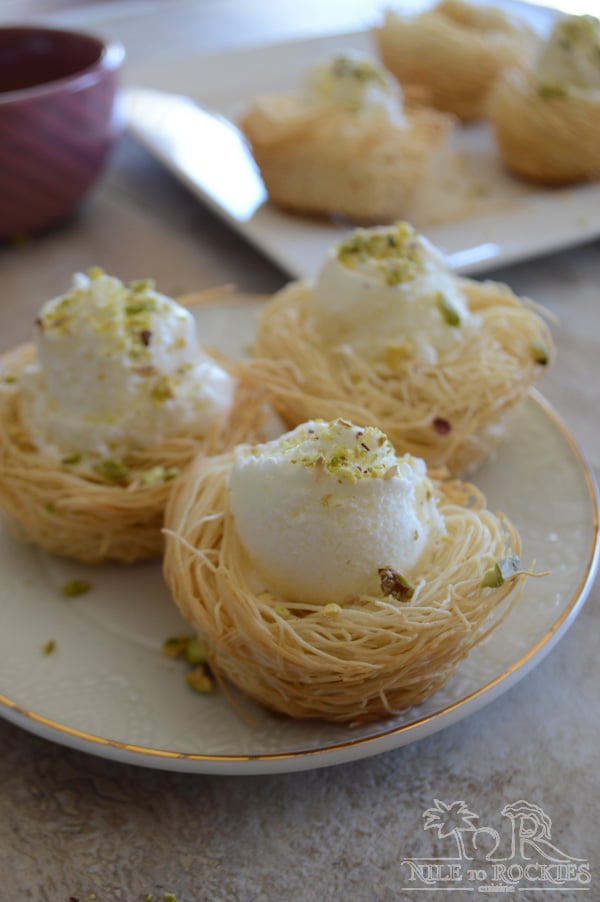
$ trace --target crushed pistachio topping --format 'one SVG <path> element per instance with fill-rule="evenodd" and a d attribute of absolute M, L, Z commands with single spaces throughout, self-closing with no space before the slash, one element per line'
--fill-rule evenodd
<path fill-rule="evenodd" d="M 378 568 L 378 572 L 382 593 L 386 596 L 390 596 L 400 601 L 407 601 L 414 596 L 414 589 L 406 579 L 399 573 L 390 567 Z"/>
<path fill-rule="evenodd" d="M 564 87 L 554 84 L 547 84 L 541 83 L 538 88 L 538 94 L 541 98 L 548 99 L 562 98 L 566 96 L 566 91 Z"/>
<path fill-rule="evenodd" d="M 214 685 L 213 681 L 206 671 L 206 669 L 201 665 L 186 674 L 186 683 L 195 691 L 201 693 L 210 693 L 214 690 Z"/>
<path fill-rule="evenodd" d="M 162 376 L 157 382 L 150 395 L 155 402 L 160 403 L 175 397 L 175 389 L 173 379 L 169 376 Z"/>
<path fill-rule="evenodd" d="M 284 437 L 280 443 L 280 449 L 288 458 L 291 463 L 314 469 L 317 476 L 328 474 L 339 480 L 354 483 L 361 479 L 370 478 L 384 478 L 390 467 L 390 460 L 395 460 L 395 452 L 392 444 L 385 434 L 375 427 L 358 427 L 342 419 L 338 419 L 329 423 L 306 424 L 293 432 L 288 440 Z"/>
<path fill-rule="evenodd" d="M 73 465 L 78 464 L 81 460 L 82 456 L 80 452 L 73 452 L 62 458 L 61 463 L 64 465 Z"/>
<path fill-rule="evenodd" d="M 94 465 L 94 469 L 97 474 L 113 482 L 122 482 L 129 476 L 129 469 L 126 464 L 121 461 L 110 458 L 105 458 Z"/>
<path fill-rule="evenodd" d="M 42 652 L 44 656 L 48 656 L 54 652 L 56 648 L 56 644 L 57 644 L 55 639 L 49 639 L 43 644 L 42 648 Z"/>
<path fill-rule="evenodd" d="M 2 381 L 6 384 L 13 384 L 17 382 L 17 378 L 15 375 L 11 374 L 7 374 L 2 377 Z"/>
<path fill-rule="evenodd" d="M 304 98 L 312 105 L 343 110 L 345 114 L 381 114 L 389 121 L 400 121 L 402 105 L 402 95 L 398 84 L 388 72 L 377 61 L 364 54 L 351 51 L 347 53 L 339 53 L 323 64 L 313 67 L 306 73 Z"/>
<path fill-rule="evenodd" d="M 362 58 L 343 55 L 340 55 L 333 58 L 331 65 L 331 73 L 338 78 L 344 78 L 349 76 L 361 82 L 374 82 L 387 90 L 388 86 L 384 73 L 379 66 L 369 60 Z"/>
<path fill-rule="evenodd" d="M 436 303 L 444 319 L 450 326 L 455 327 L 460 326 L 461 322 L 460 314 L 447 296 L 442 292 L 437 292 L 436 297 Z"/>
<path fill-rule="evenodd" d="M 57 509 L 56 505 L 52 502 L 49 502 L 45 504 L 45 511 L 53 515 L 57 513 Z"/>
<path fill-rule="evenodd" d="M 176 478 L 180 473 L 179 467 L 166 467 L 158 465 L 144 472 L 141 480 L 144 485 L 154 485 L 170 481 Z"/>
<path fill-rule="evenodd" d="M 425 259 L 424 248 L 415 229 L 407 222 L 401 222 L 384 229 L 357 229 L 344 241 L 337 246 L 337 255 L 339 262 L 350 269 L 369 260 L 374 262 L 388 285 L 392 286 L 411 281 L 425 271 Z"/>
<path fill-rule="evenodd" d="M 537 341 L 533 341 L 530 346 L 534 361 L 539 364 L 544 366 L 549 363 L 550 355 L 547 347 L 543 342 Z"/>
<path fill-rule="evenodd" d="M 88 593 L 92 588 L 92 584 L 89 580 L 75 578 L 63 584 L 62 589 L 62 594 L 67 597 L 75 597 Z"/>
<path fill-rule="evenodd" d="M 519 557 L 513 554 L 506 558 L 496 562 L 493 567 L 487 570 L 484 574 L 481 583 L 481 588 L 497 588 L 503 585 L 505 581 L 516 574 L 521 568 L 521 563 Z"/>
<path fill-rule="evenodd" d="M 322 609 L 322 614 L 328 619 L 334 618 L 338 616 L 342 612 L 342 608 L 339 604 L 335 603 L 329 603 L 324 605 Z"/>
<path fill-rule="evenodd" d="M 184 657 L 188 663 L 195 666 L 207 662 L 207 651 L 204 642 L 198 637 L 194 635 L 188 643 L 184 653 Z"/>
<path fill-rule="evenodd" d="M 187 648 L 194 636 L 173 636 L 168 638 L 163 642 L 162 649 L 162 653 L 166 656 L 172 658 L 178 658 L 184 656 Z"/>
<path fill-rule="evenodd" d="M 154 282 L 150 279 L 133 281 L 127 285 L 108 275 L 98 266 L 88 270 L 89 285 L 75 285 L 69 293 L 43 311 L 36 321 L 39 328 L 44 332 L 66 335 L 80 327 L 82 309 L 85 309 L 85 323 L 96 333 L 114 342 L 118 336 L 123 345 L 123 350 L 134 359 L 143 358 L 152 342 L 152 316 L 168 312 L 168 301 L 156 294 Z M 103 301 L 100 305 L 88 304 L 90 292 L 102 292 Z"/>
<path fill-rule="evenodd" d="M 204 693 L 212 692 L 214 687 L 208 668 L 208 655 L 205 643 L 197 636 L 182 635 L 167 638 L 162 646 L 162 652 L 165 656 L 175 659 L 182 659 L 193 668 L 185 677 L 187 683 L 196 691 Z"/>

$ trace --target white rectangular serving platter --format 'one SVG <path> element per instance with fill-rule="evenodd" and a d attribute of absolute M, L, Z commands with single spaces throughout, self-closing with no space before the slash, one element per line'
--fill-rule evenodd
<path fill-rule="evenodd" d="M 369 30 L 222 53 L 153 63 L 130 71 L 122 102 L 130 134 L 210 208 L 293 278 L 313 278 L 327 250 L 343 236 L 350 226 L 293 215 L 271 206 L 249 151 L 235 123 L 257 93 L 296 89 L 305 70 L 336 52 L 352 50 L 375 53 Z M 459 219 L 435 223 L 437 203 L 444 204 L 442 197 L 432 199 L 433 224 L 416 224 L 448 257 L 450 266 L 458 272 L 475 274 L 589 241 L 600 236 L 600 184 L 590 184 L 568 189 L 543 190 L 523 185 L 502 170 L 488 123 L 458 129 L 457 150 L 463 156 L 467 174 L 461 189 L 473 211 Z M 466 198 L 471 193 L 483 195 L 480 201 Z"/>

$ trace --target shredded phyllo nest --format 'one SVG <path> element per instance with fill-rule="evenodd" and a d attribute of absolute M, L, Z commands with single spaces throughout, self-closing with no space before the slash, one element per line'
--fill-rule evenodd
<path fill-rule="evenodd" d="M 321 718 L 353 724 L 384 717 L 424 700 L 444 684 L 461 660 L 502 621 L 517 600 L 528 573 L 520 566 L 520 536 L 506 519 L 487 510 L 483 496 L 474 486 L 458 481 L 433 482 L 446 529 L 417 578 L 410 579 L 388 567 L 379 567 L 380 594 L 347 596 L 341 603 L 310 604 L 289 601 L 269 591 L 253 591 L 248 584 L 247 559 L 238 539 L 229 505 L 228 480 L 234 455 L 226 454 L 194 463 L 174 489 L 166 513 L 165 578 L 182 613 L 201 638 L 214 673 L 233 682 L 247 696 L 270 708 L 298 718 Z"/>
<path fill-rule="evenodd" d="M 536 306 L 518 299 L 506 286 L 496 283 L 459 279 L 459 286 L 467 298 L 469 312 L 480 318 L 480 325 L 431 364 L 413 359 L 409 346 L 390 346 L 387 359 L 378 367 L 345 345 L 326 345 L 317 333 L 312 318 L 313 290 L 304 284 L 294 282 L 273 298 L 261 315 L 253 359 L 243 367 L 244 378 L 272 389 L 275 407 L 289 429 L 310 419 L 334 420 L 338 416 L 353 422 L 380 427 L 400 453 L 407 452 L 424 459 L 430 468 L 446 467 L 454 476 L 464 473 L 482 461 L 500 443 L 513 410 L 554 358 L 554 347 L 550 331 Z M 452 329 L 452 313 L 448 309 L 444 317 Z"/>
<path fill-rule="evenodd" d="M 166 502 L 173 485 L 194 457 L 222 451 L 244 441 L 261 441 L 267 415 L 264 388 L 240 383 L 229 415 L 216 419 L 205 435 L 171 438 L 152 448 L 132 451 L 124 458 L 105 457 L 97 461 L 74 450 L 58 461 L 37 450 L 21 415 L 18 374 L 34 357 L 33 346 L 25 345 L 4 356 L 0 379 L 0 507 L 7 516 L 8 524 L 19 537 L 35 543 L 48 551 L 86 563 L 96 563 L 109 560 L 127 563 L 160 557 L 163 550 L 162 526 Z"/>

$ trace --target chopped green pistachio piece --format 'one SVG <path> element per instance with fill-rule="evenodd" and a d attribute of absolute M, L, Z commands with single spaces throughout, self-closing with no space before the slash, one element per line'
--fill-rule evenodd
<path fill-rule="evenodd" d="M 186 649 L 194 637 L 187 635 L 189 636 L 172 636 L 165 640 L 162 646 L 162 652 L 165 656 L 173 658 L 181 657 L 186 653 Z"/>
<path fill-rule="evenodd" d="M 101 267 L 95 266 L 89 269 L 87 274 L 90 279 L 93 280 L 100 278 L 105 274 L 104 270 Z"/>
<path fill-rule="evenodd" d="M 170 377 L 164 376 L 157 382 L 152 391 L 151 396 L 154 401 L 161 402 L 171 399 L 175 396 L 173 386 Z"/>
<path fill-rule="evenodd" d="M 203 665 L 199 665 L 186 675 L 186 681 L 189 686 L 196 691 L 202 693 L 209 693 L 213 691 L 214 687 L 213 682 L 207 673 Z"/>
<path fill-rule="evenodd" d="M 549 354 L 548 349 L 544 343 L 539 341 L 533 341 L 530 346 L 533 357 L 535 362 L 541 365 L 547 365 L 549 361 Z"/>
<path fill-rule="evenodd" d="M 164 902 L 178 902 L 178 901 L 176 897 L 173 893 L 167 892 L 164 895 Z"/>
<path fill-rule="evenodd" d="M 52 514 L 56 514 L 57 513 L 57 509 L 55 504 L 51 502 L 49 502 L 45 505 L 45 509 L 48 513 Z"/>
<path fill-rule="evenodd" d="M 81 460 L 81 452 L 73 452 L 62 459 L 61 463 L 65 465 L 70 465 L 79 463 Z"/>
<path fill-rule="evenodd" d="M 143 473 L 142 478 L 142 483 L 145 485 L 150 485 L 165 482 L 165 468 L 159 465 L 157 466 L 153 467 Z"/>
<path fill-rule="evenodd" d="M 157 311 L 157 301 L 153 298 L 139 297 L 129 301 L 125 306 L 125 313 L 129 316 L 135 316 L 144 313 L 152 313 Z"/>
<path fill-rule="evenodd" d="M 175 467 L 166 468 L 162 466 L 158 465 L 144 472 L 141 480 L 144 485 L 152 485 L 174 480 L 180 473 L 179 468 Z"/>
<path fill-rule="evenodd" d="M 389 595 L 400 601 L 408 601 L 414 594 L 414 589 L 403 576 L 391 568 L 379 568 L 378 571 L 382 591 L 385 595 Z"/>
<path fill-rule="evenodd" d="M 152 279 L 138 279 L 131 282 L 129 286 L 131 290 L 135 293 L 143 293 L 149 291 L 153 291 L 155 287 L 155 281 Z"/>
<path fill-rule="evenodd" d="M 17 382 L 17 377 L 11 374 L 8 374 L 3 377 L 3 382 L 7 384 L 12 384 Z"/>
<path fill-rule="evenodd" d="M 86 593 L 91 590 L 92 586 L 91 582 L 87 580 L 75 578 L 62 585 L 62 594 L 68 597 L 75 597 Z"/>
<path fill-rule="evenodd" d="M 481 588 L 499 588 L 504 582 L 504 578 L 502 575 L 499 565 L 496 563 L 494 566 L 485 572 L 481 584 Z"/>
<path fill-rule="evenodd" d="M 538 95 L 545 99 L 559 98 L 564 97 L 566 93 L 563 87 L 559 85 L 547 84 L 541 84 L 538 89 Z"/>
<path fill-rule="evenodd" d="M 460 316 L 458 312 L 451 302 L 443 292 L 438 292 L 436 296 L 436 301 L 439 309 L 443 317 L 448 324 L 453 327 L 457 327 L 460 326 Z"/>
<path fill-rule="evenodd" d="M 358 60 L 342 55 L 333 58 L 331 69 L 334 76 L 339 77 L 348 75 L 362 82 L 373 81 L 385 89 L 387 85 L 383 71 L 377 66 L 367 60 Z"/>
<path fill-rule="evenodd" d="M 290 618 L 290 612 L 288 608 L 283 605 L 276 605 L 273 609 L 276 614 L 280 617 L 286 620 Z"/>
<path fill-rule="evenodd" d="M 336 603 L 329 603 L 324 606 L 322 610 L 325 617 L 329 619 L 337 617 L 342 611 L 342 609 L 340 605 Z"/>
<path fill-rule="evenodd" d="M 481 583 L 481 587 L 486 588 L 497 588 L 503 585 L 506 580 L 518 572 L 521 566 L 521 562 L 517 555 L 510 555 L 510 556 L 495 563 L 493 567 L 489 569 L 485 572 Z"/>
<path fill-rule="evenodd" d="M 129 469 L 123 462 L 114 459 L 106 458 L 97 463 L 94 467 L 94 470 L 100 475 L 112 481 L 122 481 L 129 475 Z"/>
<path fill-rule="evenodd" d="M 189 641 L 185 650 L 184 655 L 187 662 L 192 665 L 198 665 L 206 662 L 207 658 L 207 654 L 205 645 L 199 637 L 192 637 Z"/>
<path fill-rule="evenodd" d="M 56 647 L 56 640 L 50 639 L 44 643 L 42 647 L 42 651 L 45 656 L 52 654 Z"/>
<path fill-rule="evenodd" d="M 488 196 L 490 192 L 490 187 L 483 183 L 474 183 L 471 187 L 469 192 L 471 196 L 475 198 Z"/>

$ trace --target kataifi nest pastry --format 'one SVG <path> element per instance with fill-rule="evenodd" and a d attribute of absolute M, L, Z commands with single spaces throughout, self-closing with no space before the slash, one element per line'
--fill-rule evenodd
<path fill-rule="evenodd" d="M 388 438 L 378 429 L 337 421 L 308 422 L 278 439 L 261 445 L 245 445 L 217 457 L 197 459 L 174 488 L 167 507 L 164 575 L 178 606 L 206 646 L 211 670 L 265 706 L 296 718 L 317 718 L 354 724 L 389 716 L 430 696 L 445 682 L 468 652 L 500 623 L 518 597 L 525 574 L 520 564 L 520 536 L 507 520 L 486 510 L 484 497 L 472 486 L 457 482 L 440 483 L 429 478 L 423 461 L 397 454 Z"/>
<path fill-rule="evenodd" d="M 506 71 L 495 85 L 489 97 L 487 113 L 493 125 L 500 155 L 507 168 L 520 178 L 552 186 L 557 186 L 597 179 L 600 175 L 600 20 L 590 16 L 571 16 L 559 19 L 534 64 L 525 70 Z"/>
<path fill-rule="evenodd" d="M 504 284 L 458 277 L 449 271 L 440 253 L 407 222 L 393 226 L 356 230 L 329 252 L 314 285 L 294 281 L 274 296 L 260 314 L 253 353 L 243 377 L 269 387 L 275 408 L 289 429 L 313 417 L 328 420 L 338 417 L 381 428 L 399 450 L 423 458 L 429 467 L 444 467 L 457 476 L 483 460 L 503 437 L 512 411 L 551 361 L 554 349 L 549 328 L 532 303 L 519 298 Z"/>
<path fill-rule="evenodd" d="M 403 16 L 391 10 L 387 11 L 382 25 L 375 29 L 375 37 L 383 63 L 408 91 L 419 93 L 423 101 L 442 111 L 452 113 L 464 121 L 483 118 L 487 94 L 499 74 L 506 68 L 526 64 L 537 41 L 527 24 L 493 6 L 478 6 L 458 0 L 443 0 L 437 6 L 413 17 Z"/>
<path fill-rule="evenodd" d="M 70 292 L 45 304 L 36 322 L 34 344 L 25 344 L 0 357 L 0 510 L 16 535 L 53 553 L 88 563 L 107 561 L 132 562 L 161 556 L 163 547 L 161 531 L 168 494 L 189 462 L 198 454 L 214 453 L 261 434 L 258 425 L 262 411 L 257 391 L 247 389 L 197 345 L 194 317 L 175 301 L 155 291 L 151 282 L 139 281 L 127 285 L 95 269 L 88 275 L 77 274 Z"/>
<path fill-rule="evenodd" d="M 339 55 L 308 73 L 303 90 L 300 94 L 272 94 L 257 98 L 240 122 L 272 203 L 297 213 L 324 216 L 340 216 L 359 223 L 380 223 L 410 216 L 419 199 L 419 193 L 434 171 L 440 168 L 448 150 L 447 138 L 453 124 L 451 118 L 427 109 L 403 109 L 402 92 L 391 75 L 369 59 L 359 55 Z"/>

